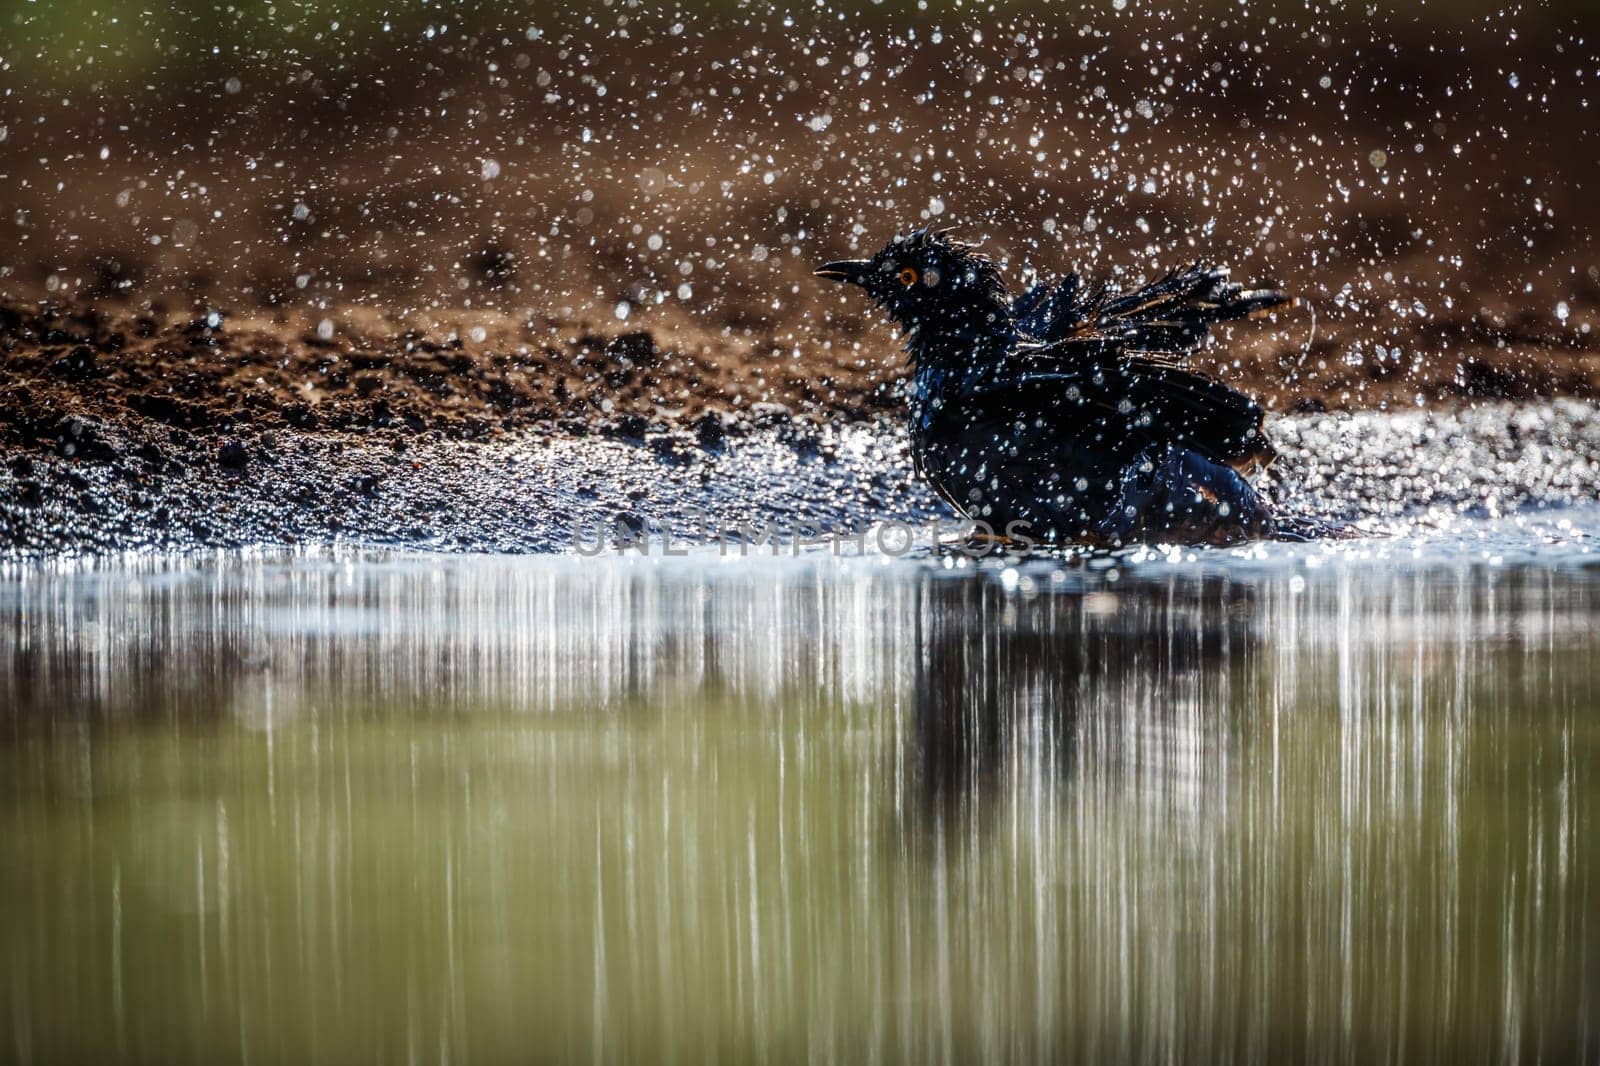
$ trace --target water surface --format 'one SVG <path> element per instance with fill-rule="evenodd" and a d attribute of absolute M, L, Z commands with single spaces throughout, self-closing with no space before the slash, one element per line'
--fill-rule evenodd
<path fill-rule="evenodd" d="M 591 560 L 372 554 L 233 554 L 14 571 L 0 589 L 0 1057 L 25 1061 L 672 1061 L 1389 1060 L 1594 1059 L 1600 1052 L 1600 886 L 1593 844 L 1600 815 L 1600 577 L 1590 539 L 1554 518 L 1532 527 L 1326 549 L 1183 553 L 1093 564 L 961 567 L 936 559 Z"/>

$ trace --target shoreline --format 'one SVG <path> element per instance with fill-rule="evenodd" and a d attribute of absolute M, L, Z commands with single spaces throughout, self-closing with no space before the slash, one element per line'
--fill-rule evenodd
<path fill-rule="evenodd" d="M 913 474 L 898 410 L 898 385 L 874 362 L 857 377 L 834 376 L 826 398 L 795 396 L 776 377 L 762 400 L 736 406 L 713 401 L 737 393 L 748 366 L 660 351 L 652 334 L 639 330 L 609 337 L 569 329 L 567 350 L 514 346 L 485 329 L 482 338 L 342 328 L 323 338 L 299 325 L 274 332 L 224 316 L 161 323 L 153 316 L 113 317 L 100 312 L 26 317 L 9 307 L 0 340 L 7 380 L 0 388 L 0 559 L 20 560 L 139 551 L 349 543 L 448 551 L 549 552 L 571 550 L 580 529 L 686 529 L 701 520 L 839 531 L 890 521 L 922 525 L 950 514 Z M 1290 409 L 1269 414 L 1268 429 L 1284 455 L 1265 487 L 1283 506 L 1339 520 L 1392 519 L 1433 507 L 1504 509 L 1600 498 L 1600 414 L 1591 401 L 1560 396 L 1564 378 L 1548 375 L 1515 399 L 1438 401 L 1420 409 L 1339 411 L 1303 381 Z"/>

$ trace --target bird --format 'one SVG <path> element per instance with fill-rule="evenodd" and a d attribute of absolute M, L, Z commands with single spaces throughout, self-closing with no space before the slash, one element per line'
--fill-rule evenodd
<path fill-rule="evenodd" d="M 1232 387 L 1185 364 L 1209 340 L 1212 324 L 1264 315 L 1294 301 L 1275 288 L 1245 289 L 1218 267 L 1195 262 L 1126 292 L 1070 273 L 1010 296 L 996 262 L 946 229 L 923 227 L 896 236 L 869 259 L 825 262 L 814 275 L 858 287 L 900 327 L 910 367 L 910 450 L 916 470 L 945 502 L 997 541 L 1115 547 L 1141 543 L 1229 544 L 1258 539 L 1306 540 L 1323 530 L 1315 519 L 1276 513 L 1246 478 L 1275 460 L 1260 404 Z"/>

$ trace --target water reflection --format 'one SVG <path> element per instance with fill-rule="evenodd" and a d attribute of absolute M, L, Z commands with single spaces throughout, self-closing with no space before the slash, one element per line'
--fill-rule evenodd
<path fill-rule="evenodd" d="M 1153 566 L 1120 575 L 1040 568 L 1006 576 L 859 561 L 624 563 L 349 555 L 28 574 L 0 586 L 0 984 L 7 1058 L 793 1060 L 1433 1059 L 1576 1058 L 1600 1053 L 1592 1011 L 1600 990 L 1595 838 L 1600 762 L 1596 661 L 1600 576 L 1586 569 L 1285 567 L 1215 572 Z"/>
<path fill-rule="evenodd" d="M 1094 763 L 1093 772 L 1115 772 L 1118 767 L 1141 768 L 1167 780 L 1201 786 L 1193 755 L 1223 738 L 1204 735 L 1207 708 L 1226 698 L 1228 658 L 1248 656 L 1255 648 L 1253 587 L 1203 577 L 1181 582 L 1138 582 L 1113 591 L 1102 588 L 1065 595 L 1016 594 L 995 581 L 930 581 L 920 590 L 916 618 L 914 773 L 925 795 L 919 806 L 943 819 L 972 817 L 1024 767 L 1039 767 L 1054 779 L 1072 776 L 1081 739 Z"/>

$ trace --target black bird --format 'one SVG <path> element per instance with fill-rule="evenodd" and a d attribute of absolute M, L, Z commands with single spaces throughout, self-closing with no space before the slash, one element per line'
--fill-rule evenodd
<path fill-rule="evenodd" d="M 944 231 L 922 229 L 894 239 L 870 259 L 827 263 L 816 276 L 858 285 L 901 326 L 913 374 L 910 403 L 912 452 L 917 469 L 952 507 L 1003 537 L 1112 546 L 1141 541 L 1223 543 L 1266 537 L 1301 539 L 1318 531 L 1316 522 L 1292 516 L 1276 517 L 1244 476 L 1276 456 L 1262 431 L 1263 411 L 1257 403 L 1223 383 L 1184 366 L 1185 357 L 1207 342 L 1211 323 L 1244 318 L 1290 302 L 1276 289 L 1245 290 L 1216 268 L 1189 265 L 1132 292 L 1085 284 L 1075 273 L 1010 298 L 995 263 Z"/>

